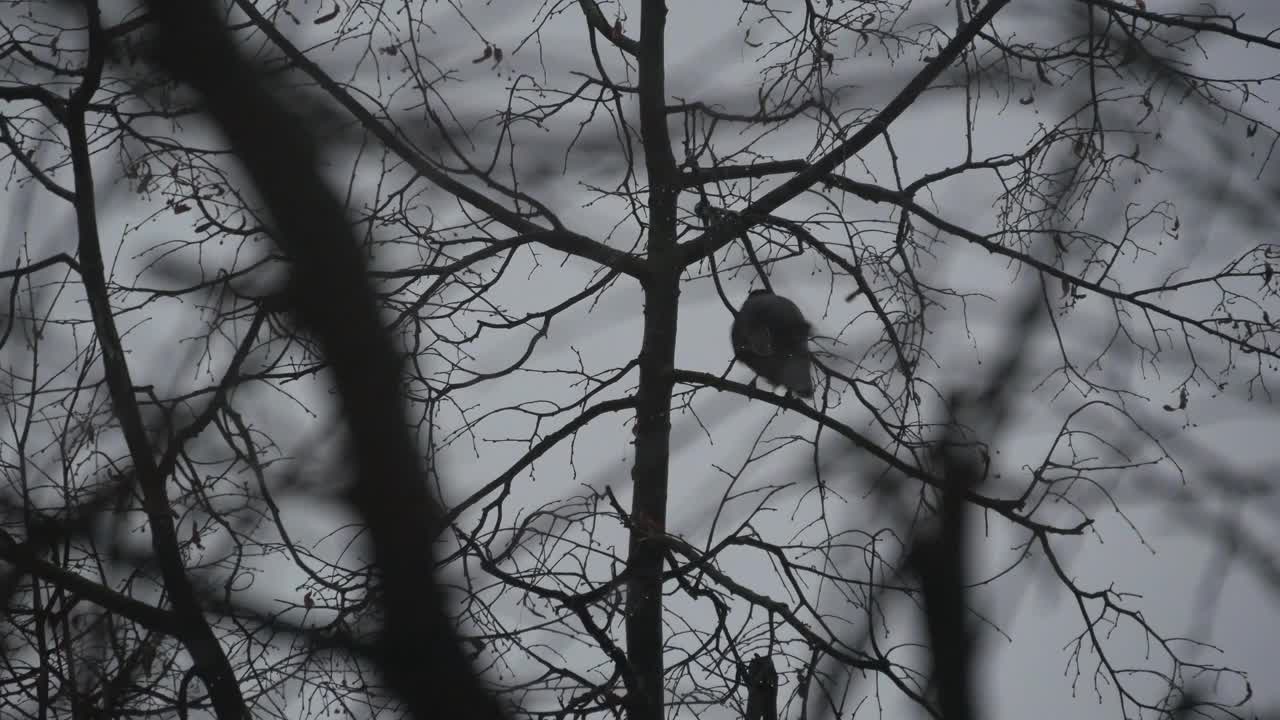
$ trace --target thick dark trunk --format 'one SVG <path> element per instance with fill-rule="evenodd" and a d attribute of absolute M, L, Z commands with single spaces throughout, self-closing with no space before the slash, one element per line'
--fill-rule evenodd
<path fill-rule="evenodd" d="M 636 455 L 633 467 L 632 529 L 628 557 L 632 576 L 627 597 L 626 639 L 629 658 L 635 681 L 628 713 L 629 720 L 660 720 L 663 715 L 663 606 L 661 578 L 664 556 L 661 544 L 648 540 L 650 534 L 665 531 L 670 455 L 670 409 L 678 301 L 678 280 L 677 276 L 649 283 L 646 289 L 645 328 L 641 357 L 636 428 Z"/>
<path fill-rule="evenodd" d="M 385 622 L 374 657 L 388 685 L 414 718 L 455 717 L 496 720 L 505 716 L 496 700 L 482 686 L 460 646 L 455 628 L 446 613 L 444 589 L 432 577 L 431 540 L 437 535 L 442 515 L 427 491 L 425 463 L 409 432 L 402 405 L 401 359 L 390 335 L 383 329 L 373 289 L 365 275 L 365 262 L 341 203 L 317 172 L 317 152 L 307 132 L 260 80 L 260 75 L 237 49 L 213 3 L 190 0 L 148 0 L 160 31 L 158 58 L 164 67 L 200 92 L 213 119 L 218 123 L 271 213 L 278 242 L 293 262 L 290 292 L 294 316 L 320 343 L 341 396 L 357 478 L 349 498 L 367 525 L 380 578 Z"/>
<path fill-rule="evenodd" d="M 633 526 L 629 546 L 628 564 L 632 575 L 627 598 L 626 638 L 630 667 L 634 674 L 632 691 L 629 695 L 628 716 L 630 720 L 662 720 L 664 693 L 662 566 L 664 556 L 658 544 L 646 539 L 652 534 L 665 532 L 670 452 L 670 415 L 678 309 L 680 266 L 675 240 L 677 178 L 666 121 L 664 69 L 664 35 L 667 9 L 664 0 L 645 0 L 642 8 L 639 65 L 639 108 L 649 184 L 648 273 L 643 286 L 645 296 L 644 329 L 640 358 L 632 511 Z"/>

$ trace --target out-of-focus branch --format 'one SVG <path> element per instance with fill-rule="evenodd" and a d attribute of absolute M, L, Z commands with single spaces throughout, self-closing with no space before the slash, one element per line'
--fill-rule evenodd
<path fill-rule="evenodd" d="M 942 720 L 970 720 L 975 717 L 974 695 L 975 661 L 974 644 L 968 627 L 965 595 L 968 541 L 965 492 L 971 489 L 979 478 L 977 471 L 968 463 L 944 456 L 943 463 L 946 483 L 935 527 L 918 537 L 910 555 L 910 562 L 921 581 L 925 621 L 932 658 L 932 684 L 937 692 L 939 714 Z"/>
<path fill-rule="evenodd" d="M 432 577 L 431 544 L 441 516 L 428 492 L 425 469 L 403 413 L 401 363 L 392 341 L 382 327 L 373 290 L 365 274 L 365 262 L 338 198 L 319 176 L 314 143 L 264 85 L 238 49 L 210 3 L 191 0 L 149 0 L 160 31 L 157 57 L 161 65 L 202 94 L 207 108 L 227 137 L 271 212 L 279 241 L 292 260 L 291 298 L 297 319 L 317 338 L 331 366 L 342 400 L 357 477 L 349 497 L 367 524 L 381 581 L 385 622 L 378 644 L 377 661 L 389 687 L 407 706 L 411 717 L 461 716 L 486 719 L 505 716 L 494 699 L 483 689 L 459 645 L 457 634 L 444 609 L 444 593 Z"/>

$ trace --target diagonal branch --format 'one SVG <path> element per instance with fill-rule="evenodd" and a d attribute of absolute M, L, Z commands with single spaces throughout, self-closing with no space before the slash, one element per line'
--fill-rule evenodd
<path fill-rule="evenodd" d="M 1274 49 L 1280 49 L 1280 42 L 1275 39 L 1276 35 L 1274 31 L 1265 35 L 1244 32 L 1240 30 L 1236 18 L 1223 15 L 1197 15 L 1146 10 L 1142 5 L 1135 6 L 1113 0 L 1077 0 L 1083 5 L 1100 8 L 1116 13 L 1150 21 L 1154 24 L 1181 28 L 1193 31 L 1219 34 L 1236 39 Z M 1226 22 L 1215 22 L 1222 19 Z"/>
<path fill-rule="evenodd" d="M 64 116 L 72 163 L 79 258 L 84 289 L 101 351 L 104 373 L 111 400 L 137 474 L 153 548 L 165 588 L 183 627 L 181 638 L 209 692 L 219 720 L 241 720 L 247 713 L 235 673 L 204 615 L 181 557 L 164 475 L 160 475 L 134 392 L 127 361 L 110 303 L 97 221 L 93 176 L 86 122 L 86 108 L 99 86 L 106 61 L 106 40 L 102 33 L 100 12 L 95 2 L 85 2 L 89 40 L 88 59 L 83 81 L 72 94 Z"/>
<path fill-rule="evenodd" d="M 680 245 L 684 262 L 688 264 L 698 262 L 726 245 L 754 224 L 752 218 L 763 217 L 807 190 L 871 143 L 914 103 L 944 71 L 954 63 L 978 34 L 1010 0 L 991 0 L 966 23 L 949 43 L 872 119 L 838 147 L 763 196 L 744 210 L 740 217 Z"/>
<path fill-rule="evenodd" d="M 615 32 L 606 19 L 595 0 L 578 0 L 580 5 L 590 27 L 608 39 L 622 51 L 634 57 L 639 55 L 641 45 L 636 40 L 627 37 L 620 32 Z"/>
<path fill-rule="evenodd" d="M 19 569 L 89 601 L 112 613 L 116 614 L 151 630 L 182 638 L 185 634 L 186 627 L 176 613 L 148 604 L 114 591 L 77 573 L 40 559 L 26 544 L 18 543 L 7 533 L 0 529 L 0 558 L 16 565 Z"/>
<path fill-rule="evenodd" d="M 77 273 L 81 272 L 79 263 L 73 258 L 65 253 L 58 253 L 45 259 L 7 271 L 0 271 L 0 279 L 13 278 L 20 278 L 26 275 L 60 263 L 65 264 Z"/>
<path fill-rule="evenodd" d="M 536 234 L 537 240 L 546 246 L 564 253 L 593 261 L 636 277 L 642 272 L 639 260 L 629 254 L 582 235 L 558 228 L 559 232 L 547 233 L 544 228 L 451 177 L 432 165 L 417 151 L 380 121 L 345 89 L 294 45 L 248 0 L 236 0 L 236 4 L 249 18 L 253 25 L 284 53 L 289 60 L 304 72 L 360 122 L 363 128 L 371 133 L 421 175 L 464 202 L 487 214 L 513 231 L 525 234 Z"/>
<path fill-rule="evenodd" d="M 497 720 L 506 716 L 494 698 L 485 691 L 460 647 L 457 631 L 446 612 L 446 595 L 432 574 L 432 542 L 442 514 L 428 492 L 426 465 L 404 415 L 401 359 L 390 336 L 381 324 L 376 296 L 365 272 L 366 262 L 338 197 L 319 175 L 317 148 L 235 45 L 212 3 L 193 0 L 149 0 L 148 5 L 162 30 L 157 56 L 163 66 L 202 95 L 209 113 L 227 138 L 271 212 L 278 242 L 293 261 L 289 285 L 295 316 L 315 337 L 331 367 L 345 417 L 356 478 L 348 499 L 367 525 L 380 580 L 383 618 L 375 656 L 387 686 L 406 705 L 408 716 L 421 719 L 443 716 Z"/>
<path fill-rule="evenodd" d="M 725 390 L 795 412 L 842 436 L 856 447 L 904 475 L 940 490 L 947 488 L 946 480 L 922 468 L 909 464 L 878 445 L 868 437 L 826 414 L 798 401 L 782 399 L 772 393 L 698 371 L 675 369 L 672 376 L 677 383 Z M 1019 512 L 1025 505 L 1024 499 L 995 498 L 966 489 L 964 499 L 973 504 L 990 510 L 1033 532 L 1043 532 L 1049 535 L 1079 535 L 1092 524 L 1091 519 L 1069 527 L 1047 525 Z"/>
<path fill-rule="evenodd" d="M 445 530 L 463 514 L 486 496 L 500 488 L 509 493 L 509 485 L 516 476 L 563 440 L 575 434 L 597 417 L 604 414 L 634 408 L 637 400 L 629 397 L 603 401 L 584 410 L 554 432 L 548 435 L 527 451 L 524 455 L 497 477 L 472 493 L 469 497 L 449 510 L 440 526 L 440 531 Z"/>
<path fill-rule="evenodd" d="M 75 194 L 57 183 L 53 178 L 36 164 L 33 159 L 27 156 L 9 130 L 8 123 L 4 117 L 0 115 L 0 143 L 8 147 L 12 156 L 42 185 L 53 194 L 69 202 L 74 202 Z"/>
<path fill-rule="evenodd" d="M 946 232 L 983 248 L 992 254 L 1009 258 L 1033 268 L 1042 273 L 1095 293 L 1114 302 L 1131 304 L 1149 313 L 1174 321 L 1180 325 L 1193 327 L 1205 333 L 1249 351 L 1272 357 L 1280 357 L 1275 349 L 1253 343 L 1246 339 L 1233 336 L 1208 323 L 1180 313 L 1158 304 L 1140 299 L 1153 291 L 1146 289 L 1126 293 L 1067 272 L 1028 254 L 1002 245 L 992 240 L 990 235 L 981 234 L 950 222 L 920 205 L 907 193 L 891 190 L 884 187 L 837 177 L 836 187 L 874 202 L 890 202 Z"/>

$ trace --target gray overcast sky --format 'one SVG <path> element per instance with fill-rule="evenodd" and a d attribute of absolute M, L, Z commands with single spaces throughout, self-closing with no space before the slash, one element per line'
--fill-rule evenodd
<path fill-rule="evenodd" d="M 1080 587 L 1136 593 L 1132 604 L 1166 636 L 1191 636 L 1217 646 L 1193 656 L 1247 671 L 1259 708 L 1280 705 L 1280 692 L 1269 680 L 1280 660 L 1276 596 L 1240 561 L 1207 542 L 1194 520 L 1218 519 L 1256 534 L 1277 558 L 1276 499 L 1196 505 L 1185 518 L 1167 497 L 1214 487 L 1188 462 L 1184 484 L 1167 462 L 1139 472 L 1096 475 L 1124 508 L 1123 517 L 1099 504 L 1096 529 L 1060 546 Z M 752 440 L 814 433 L 807 420 L 727 393 L 699 392 L 688 411 L 676 415 L 669 530 L 702 548 L 735 529 L 761 496 L 756 492 L 720 505 L 724 495 L 786 484 L 752 527 L 770 541 L 802 543 L 831 528 L 875 531 L 886 524 L 866 494 L 872 464 L 837 464 L 842 443 L 824 435 L 825 481 L 838 496 L 821 505 L 812 489 L 812 448 L 794 443 L 753 464 L 738 481 L 725 476 L 743 465 Z M 1210 273 L 1229 257 L 1270 239 L 1260 223 L 1227 202 L 1275 176 L 1260 138 L 1255 153 L 1224 161 L 1220 142 L 1245 143 L 1233 126 L 1172 102 L 1153 121 L 1163 139 L 1144 146 L 1144 158 L 1166 170 L 1140 179 L 1122 173 L 1090 202 L 1081 225 L 1104 236 L 1120 231 L 1125 203 L 1175 202 L 1182 229 L 1167 258 L 1144 257 L 1118 272 L 1133 288 L 1159 283 L 1175 264 Z M 1096 658 L 1081 656 L 1078 681 L 1069 644 L 1081 631 L 1080 609 L 1039 561 L 974 591 L 975 606 L 1000 630 L 984 629 L 984 709 L 993 718 L 1117 716 L 1116 692 L 1094 676 Z M 462 118 L 483 118 L 505 104 L 505 87 L 527 74 L 551 86 L 574 87 L 592 68 L 576 3 L 464 3 L 467 23 L 447 5 L 427 5 L 420 51 L 441 67 L 456 68 L 458 82 L 441 86 L 439 96 Z M 1222 392 L 1200 384 L 1185 412 L 1164 412 L 1188 371 L 1174 348 L 1160 369 L 1143 368 L 1130 357 L 1108 356 L 1105 376 L 1134 392 L 1124 405 L 1175 453 L 1195 442 L 1245 473 L 1276 467 L 1278 418 L 1262 393 L 1247 401 L 1242 370 Z M 988 295 L 937 309 L 927 344 L 938 366 L 921 365 L 939 388 L 980 377 L 1006 340 L 1011 302 L 1035 279 L 1025 272 L 1015 283 L 1005 262 L 946 237 L 947 246 L 920 268 L 926 282 Z M 761 12 L 734 1 L 670 2 L 668 96 L 751 113 L 762 66 L 742 39 L 766 43 L 777 28 L 751 23 Z M 454 438 L 463 407 L 472 418 L 517 401 L 562 400 L 580 394 L 562 376 L 521 373 L 476 385 L 441 411 L 441 473 L 447 498 L 459 500 L 506 468 L 526 447 L 491 440 L 528 435 L 530 418 L 501 413 Z M 515 480 L 510 515 L 607 485 L 627 504 L 631 455 L 629 415 L 606 415 Z M 542 175 L 522 188 L 557 211 L 578 232 L 629 249 L 639 231 L 621 201 L 597 198 L 588 186 L 612 187 L 622 170 L 611 124 L 603 114 L 592 122 L 564 174 Z M 529 366 L 544 369 L 620 367 L 638 351 L 642 319 L 640 293 L 622 280 L 595 303 L 556 317 Z M 814 320 L 827 361 L 854 374 L 879 330 L 861 300 L 845 304 L 852 281 L 823 274 L 808 256 L 773 265 L 772 282 Z M 261 391 L 240 399 L 244 413 L 304 468 L 335 476 L 331 400 L 321 384 L 302 380 L 283 389 L 306 402 L 308 413 L 282 394 Z M 928 95 L 894 124 L 891 132 L 903 182 L 963 161 L 964 95 L 955 89 Z M 975 119 L 975 156 L 1019 151 L 1078 101 L 1059 86 L 984 92 Z M 138 381 L 177 391 L 209 382 L 189 369 L 200 345 L 174 342 L 195 327 L 202 310 L 188 306 L 130 321 L 127 340 Z M 123 237 L 114 272 L 121 278 L 162 285 L 140 251 L 165 239 L 191 235 L 189 222 L 167 213 L 138 228 L 160 197 L 136 202 L 124 180 L 103 192 L 104 237 Z M 1052 379 L 1033 393 L 1029 380 L 995 468 L 1012 481 L 1045 456 L 1062 419 L 1086 399 Z M 826 81 L 838 110 L 881 107 L 920 67 L 921 48 L 906 47 L 891 65 L 880 55 L 853 54 L 847 32 L 836 44 L 838 60 Z M 536 267 L 525 254 L 486 298 L 494 305 L 521 312 L 553 306 L 597 277 L 586 263 L 544 250 Z M 683 290 L 677 367 L 719 374 L 727 364 L 729 315 L 706 276 L 690 280 Z M 328 71 L 383 98 L 406 78 L 396 61 L 363 53 L 405 33 L 403 14 L 347 16 L 345 21 L 373 26 L 369 39 L 314 54 Z M 353 563 L 337 506 L 296 491 L 282 494 L 281 507 L 295 541 L 319 543 L 318 555 Z M 358 208 L 384 201 L 406 169 L 384 166 L 380 155 L 334 142 L 330 170 Z M 994 178 L 975 173 L 918 199 L 944 218 L 982 233 L 996 226 Z M 1105 346 L 1110 307 L 1094 296 L 1056 317 L 1077 362 L 1086 363 Z M 1218 40 L 1189 60 L 1208 77 L 1267 76 L 1276 54 Z M 1056 0 L 1014 3 L 998 20 L 1001 34 L 1025 42 L 1054 35 L 1066 21 Z M 546 151 L 568 140 L 586 111 L 572 111 L 545 135 L 526 125 L 512 138 L 518 159 L 559 170 L 561 158 Z M 34 256 L 74 247 L 67 213 L 47 194 L 32 205 L 32 235 Z M 795 604 L 757 552 L 724 554 L 720 569 L 752 589 Z M 496 370 L 520 355 L 531 332 L 487 333 L 467 349 L 473 370 Z M 990 573 L 1010 564 L 1023 537 L 991 517 L 973 562 Z M 856 680 L 845 712 L 872 694 L 857 716 L 902 717 L 905 700 L 887 682 Z M 298 601 L 303 575 L 281 560 L 251 591 L 259 605 Z M 765 137 L 755 149 L 781 159 L 804 155 L 813 147 L 814 124 L 802 121 Z M 854 179 L 890 185 L 893 177 L 884 143 L 875 143 L 844 169 Z M 1241 27 L 1260 34 L 1280 25 L 1276 4 L 1260 1 L 1227 4 L 1227 14 L 1249 13 Z M 930 0 L 913 3 L 897 27 L 913 34 L 925 20 L 953 28 L 952 7 Z M 1108 638 L 1107 647 L 1123 662 L 1144 663 L 1149 642 L 1129 627 Z M 428 191 L 412 211 L 442 227 L 461 219 L 456 204 Z M 596 678 L 600 655 L 548 633 L 548 644 L 582 672 Z M 914 611 L 900 601 L 890 608 L 890 645 L 921 637 Z M 302 21 L 280 27 L 304 48 L 328 29 L 309 24 L 320 6 L 290 6 Z M 1029 347 L 1037 381 L 1062 361 L 1048 331 Z M 716 621 L 707 604 L 672 600 L 673 622 L 705 627 Z M 869 241 L 885 243 L 887 208 L 849 204 L 848 217 L 865 211 Z M 510 627 L 540 622 L 537 611 L 504 598 L 493 610 Z M 261 249 L 204 247 L 205 268 L 241 263 Z M 393 101 L 407 136 L 427 139 L 428 130 L 405 123 L 421 113 L 408 92 Z M 811 601 L 830 613 L 849 612 L 838 588 L 813 585 Z M 633 38 L 638 33 L 639 3 L 605 7 Z M 784 206 L 777 214 L 798 220 L 827 209 L 809 196 Z M 864 430 L 869 415 L 847 396 L 831 414 Z M 1100 413 L 1084 425 L 1125 439 L 1136 437 L 1112 416 Z M 484 46 L 471 27 L 507 53 L 502 64 L 470 63 Z M 753 283 L 747 271 L 725 282 L 729 300 L 739 303 Z M 439 321 L 440 332 L 461 334 L 482 316 Z M 596 540 L 626 548 L 621 527 L 605 523 Z M 504 684 L 539 668 L 517 661 L 502 669 Z M 813 226 L 819 239 L 848 244 L 843 228 Z M 782 698 L 791 699 L 798 665 L 783 665 Z M 605 54 L 616 82 L 635 82 L 613 55 Z M 414 251 L 403 248 L 378 258 L 379 266 L 393 267 Z M 97 158 L 104 178 L 120 168 L 113 152 Z M 1206 309 L 1210 294 L 1188 292 L 1177 300 Z M 477 130 L 474 155 L 484 159 L 492 136 Z M 717 151 L 728 152 L 742 141 L 724 132 Z M 798 9 L 778 6 L 783 22 L 799 22 Z M 734 717 L 727 707 L 695 713 L 706 718 Z M 3 262 L 16 263 L 16 243 L 6 240 Z M 210 140 L 189 123 L 183 140 Z M 1148 0 L 1153 12 L 1175 7 L 1163 0 Z M 10 208 L 29 201 L 10 189 Z M 215 344 L 215 368 L 230 346 Z M 1080 496 L 1098 503 L 1098 494 L 1081 487 Z M 79 298 L 58 300 L 70 313 Z M 730 377 L 749 380 L 741 366 Z"/>

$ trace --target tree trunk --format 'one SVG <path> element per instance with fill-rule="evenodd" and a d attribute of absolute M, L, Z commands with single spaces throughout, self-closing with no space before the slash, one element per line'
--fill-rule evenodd
<path fill-rule="evenodd" d="M 646 541 L 650 534 L 665 533 L 670 451 L 670 415 L 681 268 L 675 240 L 677 179 L 667 126 L 664 73 L 664 34 L 667 9 L 663 0 L 646 0 L 642 6 L 639 70 L 640 119 L 649 184 L 648 271 L 643 284 L 645 299 L 645 322 L 640 358 L 631 529 L 628 563 L 632 576 L 627 597 L 626 641 L 633 682 L 628 694 L 629 720 L 660 720 L 663 716 L 664 691 L 662 570 L 664 555 L 659 544 Z"/>

